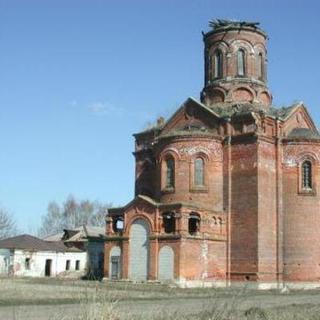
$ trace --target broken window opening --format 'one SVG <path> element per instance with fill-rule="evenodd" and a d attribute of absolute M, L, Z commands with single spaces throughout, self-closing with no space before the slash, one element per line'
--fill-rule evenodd
<path fill-rule="evenodd" d="M 80 260 L 76 260 L 75 266 L 75 270 L 80 270 Z"/>
<path fill-rule="evenodd" d="M 65 270 L 67 271 L 70 270 L 70 260 L 66 260 L 66 266 Z"/>
<path fill-rule="evenodd" d="M 119 217 L 119 216 L 117 217 L 112 217 L 112 222 L 113 222 L 112 224 L 114 233 L 119 233 L 123 231 L 124 225 L 123 217 Z"/>
<path fill-rule="evenodd" d="M 175 216 L 174 218 L 174 213 L 170 212 L 172 213 L 168 212 L 170 213 L 164 213 L 163 216 L 163 224 L 164 232 L 167 233 L 175 233 L 176 225 Z"/>
<path fill-rule="evenodd" d="M 198 233 L 200 230 L 200 217 L 199 215 L 195 213 L 191 213 L 189 217 L 188 224 L 188 231 L 190 235 L 194 235 Z"/>

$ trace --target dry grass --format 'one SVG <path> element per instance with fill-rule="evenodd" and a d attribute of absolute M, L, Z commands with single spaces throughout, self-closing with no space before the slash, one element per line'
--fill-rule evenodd
<path fill-rule="evenodd" d="M 259 320 L 313 320 L 320 319 L 320 291 L 298 291 L 283 295 L 275 291 L 234 290 L 228 289 L 182 289 L 153 284 L 109 283 L 48 279 L 0 279 L 0 306 L 12 306 L 10 316 L 4 319 L 9 320 L 16 320 L 33 319 L 32 316 L 25 319 L 25 312 L 21 310 L 21 305 L 29 306 L 34 305 L 38 307 L 28 307 L 34 312 L 42 306 L 44 311 L 47 306 L 52 312 L 45 317 L 38 319 L 61 320 Z M 68 313 L 65 305 L 72 306 Z"/>

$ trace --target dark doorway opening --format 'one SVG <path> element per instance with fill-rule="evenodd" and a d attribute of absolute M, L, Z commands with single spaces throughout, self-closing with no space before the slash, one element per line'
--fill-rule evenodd
<path fill-rule="evenodd" d="M 176 226 L 174 213 L 170 213 L 170 212 L 168 213 L 164 213 L 163 216 L 163 224 L 164 232 L 167 233 L 175 233 L 175 230 Z"/>
<path fill-rule="evenodd" d="M 51 275 L 52 260 L 50 259 L 46 259 L 45 266 L 45 275 L 46 277 L 50 277 Z"/>

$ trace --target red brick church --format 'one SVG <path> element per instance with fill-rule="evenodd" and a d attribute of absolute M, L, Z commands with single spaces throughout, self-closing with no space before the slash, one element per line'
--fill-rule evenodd
<path fill-rule="evenodd" d="M 105 278 L 116 279 L 174 281 L 184 286 L 228 285 L 234 281 L 247 281 L 261 287 L 287 283 L 302 283 L 319 281 L 320 277 L 320 179 L 320 135 L 304 104 L 298 103 L 287 107 L 275 108 L 272 104 L 272 95 L 267 86 L 267 34 L 255 23 L 221 20 L 210 22 L 211 31 L 203 34 L 204 48 L 204 87 L 199 101 L 190 96 L 167 121 L 160 119 L 151 129 L 135 134 L 135 198 L 124 207 L 111 209 L 107 217 L 105 253 Z"/>

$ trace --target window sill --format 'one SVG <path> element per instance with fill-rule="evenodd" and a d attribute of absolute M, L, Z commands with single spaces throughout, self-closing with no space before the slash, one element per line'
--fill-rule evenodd
<path fill-rule="evenodd" d="M 161 190 L 162 194 L 167 194 L 174 193 L 175 192 L 175 188 L 171 187 L 173 188 L 165 188 Z"/>
<path fill-rule="evenodd" d="M 206 186 L 194 186 L 190 188 L 190 192 L 195 193 L 207 193 L 208 191 L 208 187 Z"/>
<path fill-rule="evenodd" d="M 314 189 L 301 189 L 300 191 L 299 189 L 298 195 L 305 196 L 316 196 L 316 193 Z"/>

